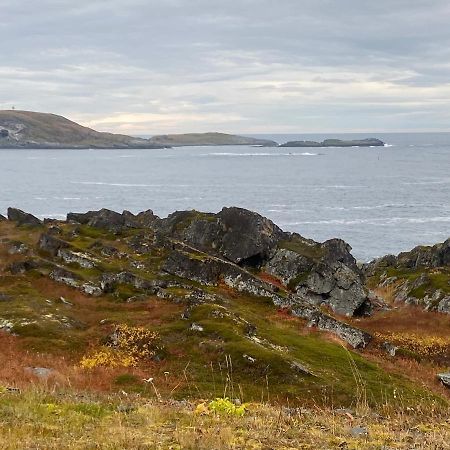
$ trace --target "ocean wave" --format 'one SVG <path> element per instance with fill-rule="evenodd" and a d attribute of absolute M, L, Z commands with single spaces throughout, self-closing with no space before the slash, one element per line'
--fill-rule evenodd
<path fill-rule="evenodd" d="M 307 221 L 287 222 L 280 224 L 285 226 L 308 225 L 361 225 L 361 224 L 382 226 L 387 225 L 403 223 L 415 223 L 419 224 L 423 223 L 444 222 L 450 222 L 450 216 L 438 216 L 434 217 L 416 217 L 418 218 L 406 217 L 380 218 L 376 219 L 333 219 L 327 220 Z"/>
<path fill-rule="evenodd" d="M 433 185 L 446 184 L 450 183 L 450 178 L 448 179 L 444 179 L 431 181 L 425 181 L 409 182 L 405 182 L 401 184 L 405 185 Z"/>
<path fill-rule="evenodd" d="M 125 187 L 156 187 L 160 188 L 169 186 L 166 184 L 147 184 L 125 183 L 112 183 L 104 182 L 84 181 L 70 181 L 71 184 L 92 185 L 104 186 Z M 170 187 L 190 187 L 190 185 L 180 184 L 175 185 L 171 183 Z"/>
<path fill-rule="evenodd" d="M 216 156 L 239 157 L 270 157 L 291 156 L 319 156 L 319 153 L 304 152 L 298 153 L 299 152 L 281 153 L 243 153 L 221 152 L 210 153 L 203 154 L 200 156 Z"/>
<path fill-rule="evenodd" d="M 351 206 L 347 207 L 337 206 L 327 206 L 323 208 L 329 210 L 340 210 L 344 211 L 355 210 L 368 210 L 387 209 L 396 208 L 400 209 L 421 208 L 433 207 L 434 208 L 448 207 L 450 205 L 440 204 L 432 204 L 428 203 L 424 204 L 415 203 L 417 204 L 397 203 L 388 203 L 384 204 L 375 205 L 367 206 Z"/>

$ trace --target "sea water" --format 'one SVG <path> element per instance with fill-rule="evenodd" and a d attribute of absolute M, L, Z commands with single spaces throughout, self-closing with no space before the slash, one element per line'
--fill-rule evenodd
<path fill-rule="evenodd" d="M 224 206 L 237 206 L 250 209 L 268 217 L 285 230 L 296 232 L 319 241 L 339 237 L 349 242 L 357 259 L 366 260 L 389 253 L 397 253 L 420 244 L 430 244 L 445 240 L 450 236 L 450 133 L 370 134 L 362 135 L 259 135 L 281 143 L 290 140 L 320 140 L 331 137 L 346 139 L 376 136 L 388 144 L 384 147 L 362 148 L 269 148 L 245 146 L 191 147 L 151 150 L 0 150 L 0 213 L 5 214 L 8 206 L 18 207 L 41 217 L 63 218 L 68 211 L 82 212 L 93 209 L 108 208 L 119 211 L 125 209 L 135 212 L 150 209 L 162 217 L 176 210 L 193 209 L 216 212 Z"/>

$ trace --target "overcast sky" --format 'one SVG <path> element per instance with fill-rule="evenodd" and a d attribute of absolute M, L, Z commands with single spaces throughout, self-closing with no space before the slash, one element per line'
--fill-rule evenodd
<path fill-rule="evenodd" d="M 100 130 L 141 134 L 213 130 L 239 133 L 371 131 L 450 131 L 450 0 L 79 0 L 0 0 L 0 107 L 54 112 Z"/>

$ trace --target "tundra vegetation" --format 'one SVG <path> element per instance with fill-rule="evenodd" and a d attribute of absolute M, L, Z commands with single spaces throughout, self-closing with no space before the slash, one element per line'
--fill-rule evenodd
<path fill-rule="evenodd" d="M 349 245 L 337 239 L 319 243 L 284 231 L 258 214 L 237 208 L 225 208 L 216 215 L 185 210 L 161 219 L 149 211 L 137 214 L 104 210 L 83 214 L 71 213 L 65 221 L 43 220 L 11 208 L 6 219 L 0 221 L 0 446 L 5 449 L 54 448 L 269 449 L 329 448 L 380 449 L 394 448 L 449 449 L 450 438 L 448 377 L 450 358 L 448 299 L 448 242 L 359 266 L 351 255 Z"/>

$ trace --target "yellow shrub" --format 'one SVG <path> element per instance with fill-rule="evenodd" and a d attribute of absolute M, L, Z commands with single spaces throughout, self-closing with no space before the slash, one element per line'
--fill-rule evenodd
<path fill-rule="evenodd" d="M 385 333 L 387 334 L 376 333 L 377 338 L 390 341 L 397 345 L 422 356 L 437 356 L 447 353 L 450 347 L 450 339 L 442 337 L 422 335 L 414 333 Z"/>
<path fill-rule="evenodd" d="M 151 358 L 160 347 L 159 342 L 159 334 L 151 331 L 143 327 L 133 327 L 123 324 L 117 326 L 108 344 L 103 346 L 82 358 L 80 365 L 86 369 L 91 369 L 99 366 L 110 367 L 132 367 L 138 365 L 140 360 Z"/>

